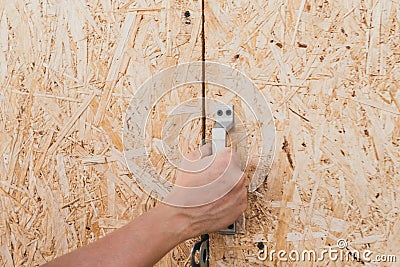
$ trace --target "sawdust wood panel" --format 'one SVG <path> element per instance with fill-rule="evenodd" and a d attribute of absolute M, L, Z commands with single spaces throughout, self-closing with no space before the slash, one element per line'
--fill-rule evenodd
<path fill-rule="evenodd" d="M 126 223 L 155 205 L 155 201 L 142 191 L 129 171 L 123 157 L 122 131 L 124 115 L 132 96 L 145 81 L 163 69 L 184 62 L 201 60 L 200 30 L 201 19 L 199 2 L 190 0 L 86 1 L 77 0 L 69 1 L 18 1 L 0 1 L 0 183 L 0 230 L 1 234 L 0 251 L 0 266 L 37 266 L 65 253 L 94 241 Z M 167 100 L 161 101 L 150 120 L 153 130 L 151 137 L 158 139 L 170 104 L 180 103 L 200 93 L 201 87 L 191 86 L 166 95 Z M 187 266 L 192 240 L 177 247 L 160 262 L 159 266 Z M 192 149 L 198 144 L 200 136 L 199 122 L 195 121 L 186 125 L 183 135 L 191 137 L 182 141 L 182 147 Z M 168 168 L 160 163 L 157 169 L 166 172 Z M 152 153 L 153 160 L 157 157 L 158 153 Z M 189 136 L 187 132 L 199 132 Z M 190 10 L 190 17 L 184 14 Z"/>
<path fill-rule="evenodd" d="M 277 131 L 275 159 L 271 171 L 263 184 L 253 193 L 249 193 L 249 207 L 246 213 L 246 233 L 232 237 L 214 234 L 210 243 L 212 266 L 318 266 L 312 262 L 279 262 L 275 259 L 263 261 L 257 260 L 258 242 L 263 242 L 269 250 L 298 250 L 311 249 L 318 250 L 330 245 L 335 246 L 338 239 L 344 239 L 351 242 L 348 249 L 371 250 L 373 255 L 388 254 L 400 255 L 399 233 L 400 139 L 400 49 L 398 45 L 400 33 L 400 3 L 396 1 L 373 0 L 369 1 L 359 0 L 333 1 L 285 0 L 218 1 L 206 1 L 206 59 L 224 63 L 245 73 L 256 85 L 271 105 Z M 362 266 L 365 262 L 334 262 L 327 259 L 317 265 L 336 266 Z M 209 88 L 209 95 L 218 95 L 217 89 Z"/>

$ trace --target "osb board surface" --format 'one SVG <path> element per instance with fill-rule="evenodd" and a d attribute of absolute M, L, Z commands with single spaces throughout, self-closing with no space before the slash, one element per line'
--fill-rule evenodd
<path fill-rule="evenodd" d="M 272 106 L 277 130 L 277 148 L 274 164 L 266 181 L 250 199 L 250 206 L 246 213 L 247 234 L 233 238 L 214 235 L 211 248 L 213 261 L 217 266 L 273 265 L 279 262 L 261 262 L 255 257 L 258 241 L 265 241 L 269 250 L 318 249 L 330 245 L 335 246 L 338 239 L 345 239 L 351 242 L 349 249 L 370 250 L 375 254 L 400 254 L 399 234 L 400 136 L 400 63 L 399 45 L 400 1 L 327 1 L 273 0 L 269 1 L 206 1 L 206 25 L 207 59 L 227 64 L 242 71 L 252 79 Z M 330 266 L 360 265 L 368 263 L 326 261 L 317 263 L 280 263 L 281 265 Z"/>
<path fill-rule="evenodd" d="M 349 239 L 357 249 L 368 248 L 378 254 L 400 254 L 399 192 L 400 92 L 399 38 L 400 10 L 399 1 L 206 1 L 206 21 L 207 59 L 225 63 L 244 72 L 255 82 L 272 106 L 277 130 L 277 150 L 274 165 L 266 181 L 255 194 L 249 196 L 249 208 L 246 214 L 246 235 L 230 238 L 212 235 L 212 264 L 216 266 L 240 266 L 270 264 L 256 260 L 257 241 L 267 240 L 270 248 L 316 249 L 336 242 L 338 238 Z M 198 1 L 45 1 L 4 1 L 0 2 L 0 149 L 2 157 L 0 163 L 1 235 L 0 264 L 7 266 L 38 265 L 95 240 L 132 219 L 155 204 L 137 187 L 123 160 L 121 138 L 123 115 L 131 96 L 144 81 L 165 67 L 201 58 L 199 40 L 200 10 Z M 177 247 L 160 262 L 159 266 L 187 265 L 191 242 Z M 182 14 L 188 9 L 193 13 L 189 24 Z M 326 265 L 346 265 L 326 262 Z"/>
<path fill-rule="evenodd" d="M 124 113 L 133 94 L 147 80 L 164 68 L 185 62 L 201 60 L 199 36 L 201 21 L 199 2 L 190 1 L 75 1 L 0 1 L 0 71 L 1 93 L 0 149 L 2 157 L 0 164 L 0 190 L 1 202 L 0 229 L 1 235 L 0 266 L 32 266 L 39 265 L 76 248 L 87 244 L 122 226 L 154 205 L 154 201 L 141 191 L 126 167 L 122 152 L 122 130 Z M 175 249 L 160 262 L 161 266 L 183 265 L 187 262 L 192 241 Z M 187 100 L 187 94 L 177 94 L 180 100 Z M 191 13 L 190 18 L 185 18 L 183 14 L 189 9 Z"/>

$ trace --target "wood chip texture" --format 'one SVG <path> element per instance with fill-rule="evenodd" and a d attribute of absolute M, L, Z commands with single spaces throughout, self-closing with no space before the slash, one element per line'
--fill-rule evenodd
<path fill-rule="evenodd" d="M 211 266 L 363 266 L 363 262 L 262 262 L 257 259 L 257 242 L 264 242 L 269 249 L 318 249 L 334 244 L 340 237 L 352 242 L 352 249 L 368 249 L 377 254 L 397 254 L 400 262 L 400 190 L 400 1 L 372 0 L 327 1 L 323 0 L 276 0 L 205 1 L 206 59 L 226 64 L 245 73 L 256 85 L 271 105 L 277 131 L 275 160 L 265 181 L 249 198 L 245 233 L 233 236 L 211 235 Z M 201 0 L 99 0 L 48 0 L 12 1 L 0 0 L 0 266 L 37 266 L 99 239 L 157 204 L 142 191 L 129 171 L 123 158 L 122 133 L 124 114 L 133 95 L 144 82 L 163 69 L 180 63 L 201 60 Z M 152 139 L 158 140 L 164 122 L 163 111 L 168 109 L 168 98 L 175 103 L 197 96 L 202 87 L 192 86 L 190 94 L 179 92 L 166 97 L 154 114 Z M 181 244 L 164 257 L 156 266 L 189 266 L 189 254 L 195 239 Z M 181 135 L 185 149 L 195 148 L 201 138 L 198 122 L 192 122 Z M 167 173 L 159 157 L 153 152 L 152 160 L 160 171 Z M 218 99 L 220 92 L 210 87 L 207 94 Z M 183 16 L 189 10 L 190 18 Z"/>

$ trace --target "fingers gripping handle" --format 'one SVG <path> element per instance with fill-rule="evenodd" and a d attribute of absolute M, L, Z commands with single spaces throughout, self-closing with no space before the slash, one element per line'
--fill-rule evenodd
<path fill-rule="evenodd" d="M 212 130 L 212 153 L 215 154 L 226 147 L 227 133 L 234 125 L 234 120 L 233 105 L 218 105 L 216 115 L 216 122 Z M 203 235 L 200 241 L 196 243 L 191 252 L 191 263 L 192 267 L 209 267 L 209 239 L 208 235 Z M 226 234 L 236 234 L 236 227 L 234 223 L 226 228 L 220 230 L 219 233 Z"/>

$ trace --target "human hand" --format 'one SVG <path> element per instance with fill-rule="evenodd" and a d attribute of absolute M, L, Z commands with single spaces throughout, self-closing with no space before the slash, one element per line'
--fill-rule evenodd
<path fill-rule="evenodd" d="M 247 206 L 247 189 L 245 185 L 245 175 L 240 168 L 238 156 L 229 148 L 223 150 L 214 155 L 211 155 L 211 145 L 206 145 L 197 150 L 189 153 L 182 162 L 176 176 L 175 187 L 165 201 L 170 204 L 170 208 L 189 224 L 188 230 L 186 236 L 188 238 L 206 233 L 214 232 L 226 227 L 231 224 L 243 213 Z"/>

